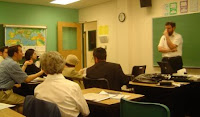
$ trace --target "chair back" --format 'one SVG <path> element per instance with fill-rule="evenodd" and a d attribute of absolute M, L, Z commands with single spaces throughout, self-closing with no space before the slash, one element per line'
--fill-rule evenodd
<path fill-rule="evenodd" d="M 153 103 L 141 102 L 129 101 L 127 100 L 122 98 L 120 102 L 120 117 L 170 117 L 170 111 L 168 107 L 162 104 L 157 103 Z"/>
<path fill-rule="evenodd" d="M 146 69 L 146 65 L 141 65 L 143 66 L 133 66 L 132 71 L 132 75 L 135 77 L 141 74 L 144 74 Z"/>
<path fill-rule="evenodd" d="M 23 115 L 25 115 L 27 117 L 61 117 L 61 113 L 60 113 L 59 109 L 55 103 L 53 103 L 42 100 L 36 98 L 32 95 L 29 95 L 25 97 L 25 99 L 23 109 Z"/>
<path fill-rule="evenodd" d="M 110 89 L 109 83 L 107 79 L 103 78 L 94 79 L 85 77 L 83 77 L 83 81 L 85 89 L 89 88 L 98 87 L 96 88 Z"/>

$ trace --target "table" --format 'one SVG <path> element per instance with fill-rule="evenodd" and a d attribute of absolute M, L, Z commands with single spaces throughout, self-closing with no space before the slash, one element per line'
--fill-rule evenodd
<path fill-rule="evenodd" d="M 185 113 L 184 114 L 185 104 L 185 98 L 188 93 L 186 91 L 187 87 L 191 84 L 188 82 L 175 82 L 182 85 L 180 87 L 176 86 L 161 86 L 156 84 L 142 83 L 130 81 L 129 83 L 129 87 L 133 87 L 135 92 L 135 93 L 139 93 L 145 95 L 145 98 L 140 101 L 149 102 L 151 102 L 160 103 L 165 105 L 169 107 L 171 113 L 171 117 L 183 117 Z"/>
<path fill-rule="evenodd" d="M 105 99 L 107 100 L 103 100 L 99 102 L 87 101 L 88 104 L 90 109 L 90 115 L 88 116 L 93 117 L 119 117 L 120 115 L 120 100 L 118 99 Z M 119 92 L 119 91 L 108 90 L 106 89 L 94 88 L 91 88 L 87 89 L 83 89 L 82 92 L 83 94 L 92 93 L 98 93 L 102 91 L 103 89 L 106 92 L 112 92 L 119 93 Z M 131 96 L 126 99 L 137 101 L 139 101 L 142 97 L 143 99 L 144 95 L 131 93 L 124 92 L 120 92 L 123 96 L 124 95 L 129 95 Z"/>
<path fill-rule="evenodd" d="M 173 86 L 175 85 L 169 86 L 162 86 L 157 84 L 153 84 L 152 82 L 152 84 L 148 83 L 141 83 L 137 82 L 129 81 L 129 85 L 136 86 L 142 86 L 146 87 L 144 86 L 149 87 L 153 87 L 157 88 L 155 87 L 160 88 L 168 88 L 166 89 L 170 88 L 168 89 L 172 88 L 176 88 L 179 86 Z M 186 85 L 191 84 L 187 82 L 174 82 L 181 85 Z"/>
<path fill-rule="evenodd" d="M 13 92 L 20 95 L 25 96 L 30 95 L 34 95 L 34 91 L 35 87 L 41 83 L 45 80 L 45 78 L 41 78 L 39 77 L 37 78 L 32 81 L 28 83 L 21 83 L 21 87 L 17 88 L 18 87 L 13 87 Z"/>
<path fill-rule="evenodd" d="M 25 116 L 9 108 L 5 108 L 5 109 L 0 110 L 0 117 L 25 117 Z"/>

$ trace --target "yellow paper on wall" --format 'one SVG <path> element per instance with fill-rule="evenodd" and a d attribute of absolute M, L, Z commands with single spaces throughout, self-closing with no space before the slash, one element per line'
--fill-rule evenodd
<path fill-rule="evenodd" d="M 99 26 L 99 32 L 98 30 L 99 34 L 100 35 L 108 35 L 109 33 L 109 29 L 108 25 L 103 25 L 105 26 Z"/>

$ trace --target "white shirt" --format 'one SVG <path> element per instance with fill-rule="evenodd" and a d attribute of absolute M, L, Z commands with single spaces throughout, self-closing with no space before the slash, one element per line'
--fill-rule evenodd
<path fill-rule="evenodd" d="M 169 37 L 170 39 L 173 44 L 177 45 L 177 51 L 174 52 L 162 53 L 162 57 L 169 57 L 182 56 L 182 48 L 183 40 L 181 35 L 175 32 L 170 36 Z M 163 47 L 167 49 L 169 49 L 169 46 L 168 48 L 166 37 L 163 35 L 161 38 L 158 46 Z"/>
<path fill-rule="evenodd" d="M 0 64 L 4 59 L 1 55 L 0 58 Z"/>
<path fill-rule="evenodd" d="M 78 84 L 69 80 L 65 79 L 63 75 L 61 74 L 55 74 L 53 75 L 47 75 L 47 76 L 46 80 L 35 88 L 34 94 L 36 98 L 51 102 L 55 103 L 57 104 L 60 111 L 62 117 L 77 117 L 79 114 L 80 113 L 85 116 L 86 116 L 90 113 L 89 112 L 88 106 L 83 96 L 80 88 Z"/>

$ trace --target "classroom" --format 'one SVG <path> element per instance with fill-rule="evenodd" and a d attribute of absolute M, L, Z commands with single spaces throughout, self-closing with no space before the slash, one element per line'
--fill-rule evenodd
<path fill-rule="evenodd" d="M 144 7 L 140 7 L 140 0 L 102 0 L 103 2 L 98 2 L 93 5 L 85 5 L 85 7 L 78 6 L 70 8 L 70 5 L 67 7 L 57 5 L 57 6 L 46 5 L 36 4 L 28 4 L 14 0 L 0 0 L 0 46 L 4 45 L 4 39 L 3 24 L 16 25 L 47 26 L 46 47 L 46 51 L 58 51 L 58 22 L 67 22 L 85 24 L 92 22 L 96 22 L 96 29 L 97 33 L 96 47 L 106 47 L 107 55 L 107 61 L 116 63 L 120 64 L 125 74 L 131 74 L 132 68 L 133 66 L 142 65 L 146 65 L 147 67 L 145 73 L 160 73 L 160 68 L 154 64 L 154 51 L 153 26 L 153 19 L 157 18 L 161 18 L 194 14 L 200 14 L 200 0 L 151 0 L 152 6 Z M 200 67 L 189 67 L 185 66 L 183 61 L 183 67 L 186 68 L 188 74 L 200 75 Z M 177 3 L 176 13 L 172 14 L 169 14 L 169 11 L 166 11 L 166 5 L 171 3 Z M 180 8 L 181 1 L 187 1 L 187 5 L 188 11 L 184 13 L 181 13 L 181 6 Z M 104 35 L 108 38 L 108 43 L 102 43 L 99 38 Z M 107 30 L 106 34 L 100 34 L 99 29 L 106 26 Z M 125 13 L 125 21 L 119 21 L 119 17 L 120 13 Z M 89 51 L 85 56 L 91 57 L 93 52 Z M 199 4 L 195 5 L 191 5 L 192 1 L 195 1 Z M 197 6 L 197 10 L 191 10 L 193 6 Z M 183 42 L 186 46 L 188 43 L 184 43 L 184 36 L 183 38 Z M 163 23 L 163 32 L 165 28 Z M 164 34 L 160 34 L 156 34 L 161 36 Z M 80 67 L 88 67 L 83 65 Z M 177 30 L 179 27 L 177 24 Z"/>
<path fill-rule="evenodd" d="M 109 33 L 108 35 L 109 41 L 106 45 L 107 47 L 107 51 L 109 54 L 107 60 L 110 61 L 120 63 L 125 73 L 130 73 L 133 65 L 147 65 L 146 73 L 152 73 L 159 72 L 159 69 L 157 67 L 153 67 L 153 61 L 152 28 L 152 18 L 160 17 L 164 17 L 162 5 L 166 3 L 173 2 L 178 2 L 179 4 L 180 0 L 174 0 L 170 1 L 166 0 L 158 1 L 160 0 L 152 0 L 152 7 L 145 7 L 141 8 L 139 0 L 135 1 L 127 0 L 107 0 L 107 2 L 85 8 L 77 9 L 62 8 L 45 6 L 16 3 L 8 2 L 1 2 L 0 7 L 1 16 L 0 23 L 3 24 L 29 25 L 44 25 L 48 27 L 47 40 L 47 51 L 57 50 L 57 30 L 56 26 L 58 21 L 73 22 L 78 22 L 82 23 L 86 22 L 97 21 L 97 27 L 107 25 L 109 28 Z M 119 22 L 118 15 L 122 12 L 126 13 L 126 18 L 125 22 Z M 198 74 L 199 70 L 197 69 L 187 69 L 189 73 L 194 74 Z M 100 43 L 99 39 L 97 39 L 97 47 L 101 46 L 105 46 Z M 178 6 L 177 14 L 180 15 L 180 11 Z M 1 38 L 1 45 L 3 40 Z M 194 13 L 193 11 L 188 13 Z M 164 31 L 164 25 L 163 28 Z"/>

